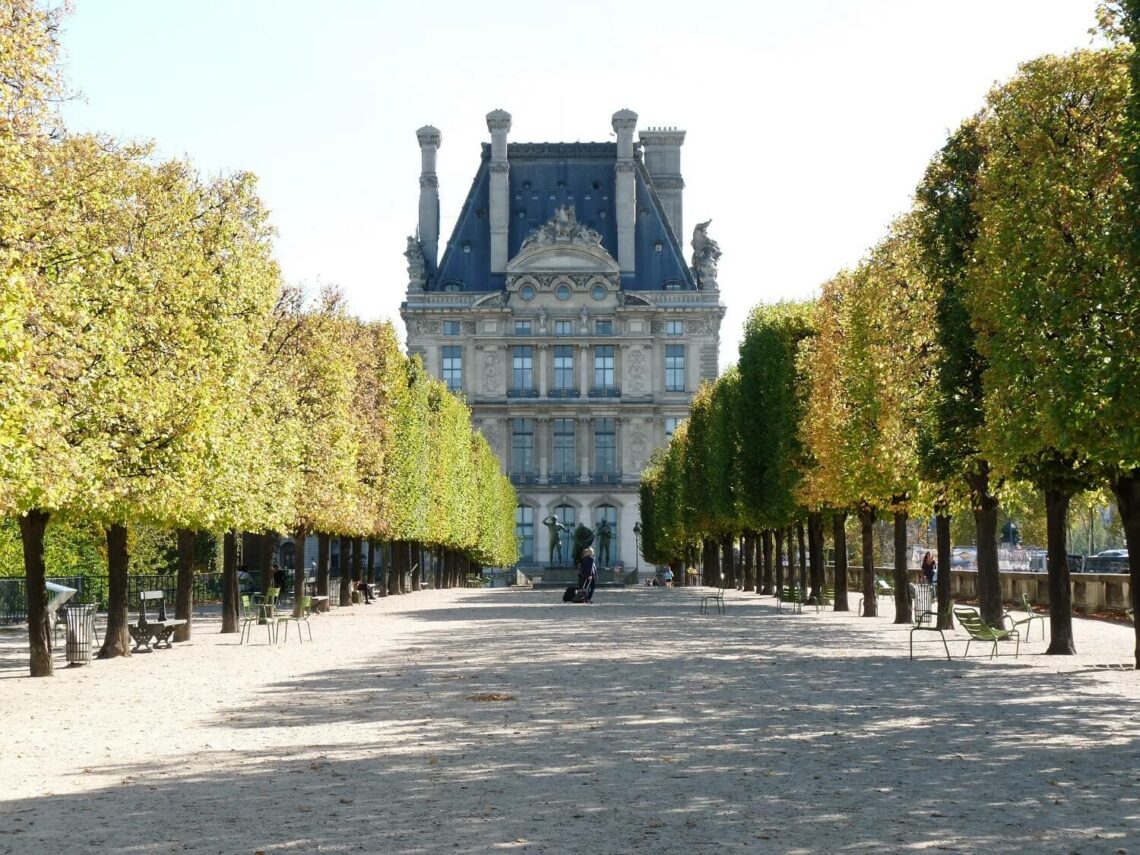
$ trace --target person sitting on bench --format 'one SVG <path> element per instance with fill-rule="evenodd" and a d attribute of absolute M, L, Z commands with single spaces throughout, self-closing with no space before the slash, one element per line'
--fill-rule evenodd
<path fill-rule="evenodd" d="M 356 583 L 356 588 L 361 594 L 366 605 L 371 603 L 375 597 L 371 586 L 366 582 L 361 580 Z"/>

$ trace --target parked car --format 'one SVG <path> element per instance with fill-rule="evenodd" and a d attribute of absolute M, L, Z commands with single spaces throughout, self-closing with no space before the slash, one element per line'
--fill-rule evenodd
<path fill-rule="evenodd" d="M 1129 558 L 1129 551 L 1125 548 L 1123 549 L 1117 548 L 1115 549 L 1111 549 L 1103 550 L 1095 555 L 1094 558 Z"/>

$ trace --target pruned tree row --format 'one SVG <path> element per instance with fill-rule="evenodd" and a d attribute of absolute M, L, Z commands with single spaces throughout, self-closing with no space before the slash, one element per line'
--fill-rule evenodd
<path fill-rule="evenodd" d="M 514 492 L 484 440 L 472 432 L 467 406 L 400 352 L 393 326 L 352 318 L 335 290 L 327 290 L 310 306 L 300 290 L 285 286 L 273 257 L 273 231 L 253 177 L 245 172 L 205 180 L 185 161 L 157 162 L 150 148 L 65 132 L 50 107 L 61 88 L 56 69 L 58 14 L 30 0 L 13 0 L 0 9 L 0 474 L 0 515 L 19 519 L 27 579 L 32 675 L 51 675 L 51 635 L 46 616 L 44 533 L 54 519 L 94 521 L 107 531 L 109 622 L 100 657 L 127 655 L 128 530 L 139 523 L 180 531 L 178 615 L 189 617 L 194 531 L 226 533 L 223 631 L 237 630 L 236 533 L 291 534 L 297 543 L 296 603 L 300 604 L 305 542 L 317 537 L 326 587 L 329 536 L 353 540 L 354 570 L 359 575 L 362 539 L 388 554 L 388 593 L 403 593 L 406 578 L 416 587 L 425 567 L 446 567 L 437 584 L 456 584 L 472 566 L 509 564 L 515 560 Z"/>
<path fill-rule="evenodd" d="M 970 512 L 976 528 L 981 615 L 994 624 L 1001 622 L 997 522 L 1002 491 L 1035 490 L 1046 507 L 1052 654 L 1074 652 L 1065 520 L 1069 502 L 1078 491 L 1107 486 L 1117 500 L 1128 544 L 1133 610 L 1140 610 L 1140 176 L 1140 62 L 1132 41 L 1140 30 L 1140 3 L 1129 1 L 1102 6 L 1102 47 L 1034 59 L 990 93 L 982 110 L 962 124 L 933 158 L 915 193 L 914 204 L 857 265 L 830 278 L 811 303 L 758 306 L 748 320 L 738 366 L 696 396 L 687 422 L 644 472 L 641 501 L 646 557 L 680 566 L 702 550 L 706 575 L 734 584 L 731 550 L 719 549 L 729 566 L 718 566 L 716 544 L 739 540 L 744 589 L 768 592 L 794 567 L 805 527 L 807 560 L 797 559 L 811 597 L 820 595 L 824 534 L 830 516 L 836 556 L 836 610 L 847 609 L 845 521 L 852 514 L 861 521 L 865 614 L 875 616 L 871 535 L 874 520 L 891 517 L 895 531 L 895 622 L 910 620 L 906 592 L 906 523 L 909 515 L 936 516 L 940 567 L 950 567 L 950 515 Z M 950 602 L 949 573 L 939 575 L 939 602 Z M 761 547 L 760 571 L 752 569 L 757 541 Z"/>

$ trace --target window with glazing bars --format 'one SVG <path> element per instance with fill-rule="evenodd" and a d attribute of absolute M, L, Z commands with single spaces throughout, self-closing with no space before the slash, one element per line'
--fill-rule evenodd
<path fill-rule="evenodd" d="M 611 474 L 616 472 L 616 449 L 615 420 L 610 418 L 603 418 L 594 420 L 595 460 L 595 473 Z"/>
<path fill-rule="evenodd" d="M 441 367 L 441 378 L 451 392 L 462 392 L 462 346 L 443 346 L 442 350 Z"/>
<path fill-rule="evenodd" d="M 596 347 L 594 351 L 594 387 L 601 389 L 613 388 L 615 376 L 614 353 L 614 345 Z"/>
<path fill-rule="evenodd" d="M 575 387 L 574 372 L 574 347 L 562 345 L 553 347 L 553 389 L 569 389 Z"/>
<path fill-rule="evenodd" d="M 517 474 L 528 474 L 534 472 L 535 450 L 533 420 L 517 418 L 512 420 L 511 472 Z"/>
<path fill-rule="evenodd" d="M 516 509 L 516 537 L 519 543 L 520 551 L 520 557 L 525 560 L 534 560 L 534 509 L 524 505 L 518 505 Z"/>
<path fill-rule="evenodd" d="M 515 346 L 512 351 L 512 389 L 534 389 L 533 356 L 533 346 Z"/>
<path fill-rule="evenodd" d="M 685 350 L 684 345 L 667 345 L 665 349 L 665 391 L 685 391 Z"/>
<path fill-rule="evenodd" d="M 556 474 L 572 474 L 577 472 L 575 437 L 575 419 L 560 418 L 553 420 L 553 467 L 552 472 Z"/>

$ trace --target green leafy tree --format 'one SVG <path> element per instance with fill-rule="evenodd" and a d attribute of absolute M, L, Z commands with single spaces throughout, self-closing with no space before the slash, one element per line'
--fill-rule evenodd
<path fill-rule="evenodd" d="M 1023 475 L 1044 492 L 1046 501 L 1051 624 L 1050 653 L 1074 653 L 1065 524 L 1070 498 L 1104 472 L 1130 478 L 1140 458 L 1140 349 L 1136 341 L 1140 318 L 1134 271 L 1123 251 L 1131 229 L 1122 135 L 1129 84 L 1127 51 L 1121 48 L 1079 51 L 1063 57 L 1046 56 L 1024 65 L 1015 79 L 991 93 L 982 141 L 987 153 L 978 198 L 981 223 L 971 284 L 970 309 L 980 332 L 979 350 L 987 359 L 983 453 L 1005 472 Z"/>
<path fill-rule="evenodd" d="M 998 485 L 991 485 L 991 464 L 980 454 L 980 435 L 984 420 L 982 377 L 987 364 L 978 349 L 967 301 L 966 278 L 980 225 L 975 205 L 984 152 L 979 133 L 979 120 L 973 117 L 961 125 L 931 162 L 916 193 L 916 237 L 922 271 L 934 290 L 936 309 L 934 319 L 937 344 L 936 372 L 922 399 L 928 402 L 926 416 L 921 419 L 918 446 L 920 472 L 926 480 L 937 486 L 938 566 L 950 567 L 950 512 L 963 480 L 968 487 L 976 531 L 979 599 L 983 618 L 993 626 L 1001 622 L 1002 612 L 997 549 Z M 950 573 L 939 573 L 938 603 L 950 603 Z M 940 626 L 950 626 L 949 611 L 939 615 Z"/>

